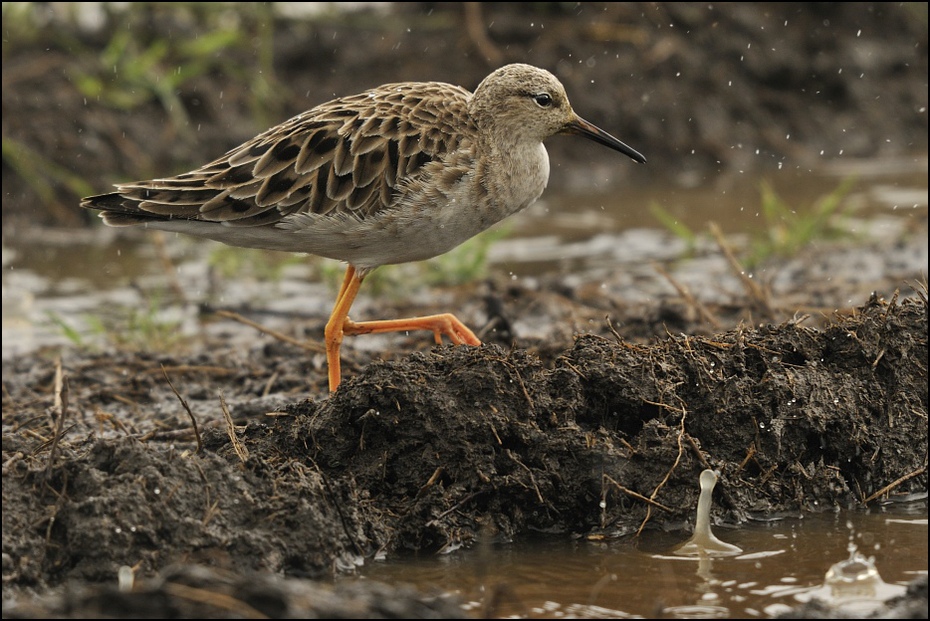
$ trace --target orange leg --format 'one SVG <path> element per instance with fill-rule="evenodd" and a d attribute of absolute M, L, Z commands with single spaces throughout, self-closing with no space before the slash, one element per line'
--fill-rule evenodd
<path fill-rule="evenodd" d="M 416 330 L 428 330 L 433 332 L 436 343 L 442 343 L 442 335 L 446 336 L 455 344 L 481 345 L 480 341 L 471 330 L 453 315 L 448 313 L 413 318 L 359 322 L 354 322 L 348 318 L 349 311 L 358 293 L 363 277 L 359 277 L 354 266 L 349 265 L 329 320 L 326 325 L 325 332 L 330 392 L 335 391 L 341 381 L 340 348 L 344 335 L 354 335 Z"/>
<path fill-rule="evenodd" d="M 331 392 L 335 391 L 341 381 L 341 372 L 340 349 L 344 334 L 344 326 L 348 318 L 348 313 L 361 285 L 361 278 L 357 278 L 355 266 L 349 265 L 339 292 L 333 309 L 324 331 L 324 339 L 327 355 L 329 387 Z"/>

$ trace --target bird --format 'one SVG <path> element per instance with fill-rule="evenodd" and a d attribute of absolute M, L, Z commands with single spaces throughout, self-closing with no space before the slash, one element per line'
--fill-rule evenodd
<path fill-rule="evenodd" d="M 365 277 L 379 266 L 424 260 L 444 253 L 537 201 L 548 184 L 550 163 L 543 141 L 557 134 L 578 134 L 641 163 L 647 162 L 642 154 L 575 113 L 562 83 L 548 70 L 518 62 L 492 70 L 473 91 L 445 82 L 394 82 L 322 103 L 271 128 L 195 170 L 165 178 L 115 184 L 114 192 L 83 198 L 80 206 L 97 211 L 106 225 L 178 232 L 235 246 L 318 255 L 346 263 L 345 274 L 324 332 L 330 393 L 341 384 L 341 347 L 344 336 L 414 330 L 430 330 L 439 344 L 445 335 L 453 344 L 481 345 L 475 334 L 451 313 L 392 320 L 353 321 L 348 314 Z"/>

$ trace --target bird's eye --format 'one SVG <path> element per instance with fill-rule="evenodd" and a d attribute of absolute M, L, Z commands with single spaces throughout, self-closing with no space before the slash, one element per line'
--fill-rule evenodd
<path fill-rule="evenodd" d="M 553 101 L 551 96 L 547 93 L 541 93 L 532 96 L 537 105 L 543 108 L 547 108 L 551 106 Z"/>

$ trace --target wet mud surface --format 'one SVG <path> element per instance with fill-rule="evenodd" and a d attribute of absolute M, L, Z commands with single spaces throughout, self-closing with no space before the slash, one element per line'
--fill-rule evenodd
<path fill-rule="evenodd" d="M 237 614 L 254 609 L 271 616 L 308 614 L 339 600 L 337 616 L 382 615 L 386 587 L 325 587 L 292 579 L 326 579 L 370 558 L 413 551 L 443 552 L 486 540 L 504 542 L 544 533 L 569 537 L 633 539 L 643 528 L 683 529 L 696 504 L 696 477 L 705 467 L 720 471 L 715 519 L 737 524 L 778 514 L 857 507 L 926 490 L 928 310 L 925 290 L 907 300 L 871 300 L 847 316 L 832 318 L 816 329 L 791 322 L 741 327 L 707 336 L 669 335 L 649 343 L 631 342 L 606 330 L 542 352 L 490 343 L 477 348 L 444 346 L 365 364 L 332 395 L 294 401 L 264 387 L 307 385 L 306 355 L 272 346 L 245 359 L 221 347 L 193 356 L 69 353 L 60 360 L 26 356 L 6 366 L 4 402 L 4 586 L 20 595 L 66 584 L 63 599 L 14 609 L 14 615 L 53 610 L 66 614 L 135 614 L 156 604 L 170 616 Z M 390 598 L 403 614 L 460 614 L 449 600 L 392 589 Z M 115 578 L 122 566 L 132 567 L 144 587 L 131 593 L 116 593 Z"/>
<path fill-rule="evenodd" d="M 705 467 L 720 471 L 713 519 L 736 525 L 778 514 L 861 507 L 927 492 L 928 316 L 926 273 L 894 272 L 894 257 L 911 249 L 912 238 L 868 250 L 887 259 L 879 279 L 846 285 L 799 270 L 775 298 L 746 284 L 745 294 L 716 302 L 668 294 L 651 306 L 633 305 L 596 287 L 552 276 L 530 287 L 503 279 L 443 292 L 448 308 L 383 308 L 400 316 L 486 305 L 471 316 L 486 343 L 480 347 L 430 346 L 428 334 L 399 337 L 377 356 L 345 343 L 343 385 L 329 396 L 321 356 L 256 332 L 255 345 L 244 350 L 214 333 L 189 352 L 58 349 L 17 356 L 3 362 L 3 617 L 243 617 L 416 618 L 465 616 L 453 597 L 373 582 L 330 581 L 369 559 L 417 551 L 439 553 L 487 541 L 506 542 L 539 535 L 632 541 L 645 529 L 685 530 L 697 499 L 697 477 Z M 62 132 L 63 152 L 86 152 L 74 168 L 99 190 L 115 178 L 206 161 L 178 136 L 143 137 L 154 127 L 137 124 L 118 141 L 129 115 L 105 118 L 96 114 L 77 123 L 104 141 Z M 504 54 L 535 47 L 521 59 L 556 66 L 561 46 L 527 38 L 520 21 L 502 17 L 491 33 Z M 418 54 L 433 74 L 409 67 L 397 79 L 481 79 L 487 68 L 458 58 L 442 67 Z M 386 75 L 369 50 L 350 45 L 336 56 L 354 80 Z M 4 162 L 4 235 L 32 197 L 26 183 L 10 179 Z M 714 134 L 711 118 L 701 134 L 730 146 L 750 127 L 764 133 L 761 119 L 750 119 Z M 800 128 L 817 123 L 818 114 L 788 96 L 778 107 Z M 829 15 L 835 26 L 873 18 L 878 5 L 854 5 Z M 635 147 L 671 130 L 643 120 L 639 129 L 617 133 Z M 925 579 L 893 610 L 926 617 Z M 907 101 L 914 93 L 891 78 L 911 70 L 889 60 L 886 96 Z M 731 25 L 785 17 L 735 8 L 718 22 Z M 865 96 L 849 80 L 826 110 Z M 76 208 L 43 213 L 46 223 L 80 222 Z M 730 151 L 702 149 L 697 169 L 709 169 Z M 529 316 L 546 328 L 522 338 L 512 325 Z M 849 247 L 807 257 L 808 268 L 826 265 Z M 28 114 L 70 118 L 32 98 Z M 669 41 L 711 53 L 707 41 L 673 35 Z M 673 100 L 695 102 L 705 86 L 698 80 Z M 609 110 L 575 103 L 584 110 L 613 129 Z M 320 340 L 325 315 L 303 326 L 309 340 Z M 872 129 L 920 136 L 926 152 L 926 118 L 922 128 Z M 594 29 L 584 30 L 578 46 L 604 46 Z M 54 134 L 47 124 L 33 123 L 35 145 Z M 791 63 L 760 72 L 790 80 Z M 818 47 L 824 76 L 839 64 Z M 662 67 L 658 36 L 649 47 L 655 66 Z M 876 154 L 866 131 L 859 146 L 863 155 Z M 739 37 L 719 37 L 722 58 Z M 610 32 L 623 34 L 624 15 L 614 15 Z M 879 117 L 849 112 L 863 128 Z M 684 26 L 697 5 L 685 5 L 677 23 Z M 314 57 L 331 61 L 321 35 Z M 903 17 L 873 21 L 896 31 Z M 755 103 L 741 102 L 717 110 L 759 109 Z M 829 616 L 829 610 L 806 608 L 800 616 Z M 205 98 L 199 107 L 236 113 Z M 683 143 L 674 138 L 665 156 L 673 159 Z M 926 99 L 926 35 L 923 29 L 923 86 Z M 4 136 L 8 136 L 8 96 L 4 87 Z M 325 92 L 365 88 L 350 81 Z M 809 134 L 803 148 L 813 154 L 819 147 Z M 61 204 L 76 204 L 61 187 Z M 144 153 L 129 148 L 132 143 L 152 146 Z M 366 76 L 354 71 L 369 58 Z M 203 84 L 202 95 L 222 90 Z M 49 71 L 52 86 L 63 75 Z"/>

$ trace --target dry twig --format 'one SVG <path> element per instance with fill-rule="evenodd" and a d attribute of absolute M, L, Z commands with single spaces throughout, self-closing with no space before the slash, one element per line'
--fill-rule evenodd
<path fill-rule="evenodd" d="M 719 331 L 721 326 L 720 322 L 712 312 L 692 294 L 686 286 L 680 283 L 659 264 L 655 263 L 653 266 L 655 270 L 667 280 L 675 288 L 685 301 L 689 305 L 693 307 L 704 322 L 710 325 L 713 330 Z"/>
<path fill-rule="evenodd" d="M 709 228 L 717 243 L 727 260 L 734 274 L 738 277 L 753 305 L 770 319 L 775 316 L 768 291 L 759 285 L 756 281 L 749 277 L 745 269 L 736 257 L 719 226 L 711 221 Z"/>
<path fill-rule="evenodd" d="M 232 445 L 237 455 L 240 459 L 242 463 L 246 462 L 249 456 L 249 452 L 245 445 L 239 439 L 236 433 L 235 427 L 228 407 L 222 394 L 219 397 L 224 418 L 226 425 L 226 429 Z"/>
<path fill-rule="evenodd" d="M 282 333 L 267 327 L 261 325 L 235 312 L 224 310 L 217 310 L 216 314 L 223 317 L 229 318 L 254 328 L 279 340 L 309 351 L 325 353 L 325 346 L 319 343 L 311 341 L 301 341 Z"/>
<path fill-rule="evenodd" d="M 186 401 L 174 387 L 166 371 L 164 366 L 162 366 L 162 370 L 167 383 L 186 411 L 191 420 L 196 439 L 197 445 L 196 454 L 201 454 L 203 449 L 202 439 L 196 419 L 193 414 L 191 409 Z"/>

